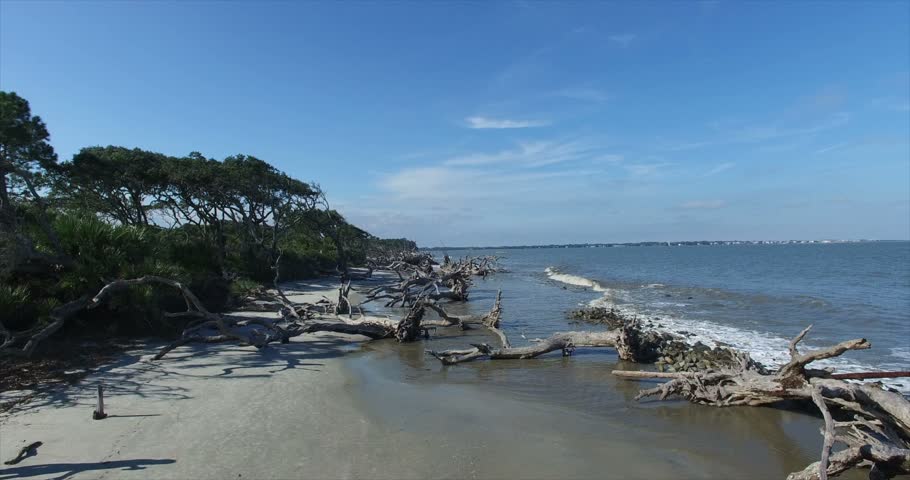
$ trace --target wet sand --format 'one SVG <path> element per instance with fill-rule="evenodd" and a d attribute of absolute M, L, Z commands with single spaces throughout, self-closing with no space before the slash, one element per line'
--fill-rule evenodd
<path fill-rule="evenodd" d="M 441 330 L 427 343 L 400 345 L 393 341 L 359 342 L 363 338 L 337 335 L 304 336 L 260 354 L 250 347 L 224 345 L 192 346 L 176 350 L 159 362 L 148 362 L 154 348 L 133 352 L 74 386 L 36 400 L 30 407 L 0 418 L 0 459 L 12 458 L 24 444 L 42 440 L 38 453 L 15 466 L 0 467 L 0 480 L 19 478 L 308 478 L 781 478 L 815 460 L 820 449 L 819 420 L 809 415 L 770 409 L 698 407 L 681 402 L 637 403 L 631 400 L 641 384 L 614 379 L 609 373 L 618 363 L 612 350 L 579 350 L 573 358 L 555 356 L 529 361 L 479 362 L 446 368 L 423 354 L 423 349 L 466 344 L 479 338 L 449 337 Z M 108 419 L 93 422 L 94 390 L 99 381 L 106 385 Z M 310 299 L 330 294 L 334 283 L 314 283 L 306 287 Z"/>
<path fill-rule="evenodd" d="M 446 367 L 423 355 L 421 345 L 398 346 L 375 342 L 364 346 L 364 352 L 350 356 L 346 365 L 356 374 L 359 406 L 376 423 L 430 440 L 459 459 L 451 474 L 436 472 L 434 476 L 465 478 L 782 478 L 816 460 L 821 447 L 819 420 L 808 414 L 765 408 L 720 408 L 692 405 L 683 401 L 637 403 L 632 398 L 645 383 L 618 380 L 609 373 L 614 368 L 637 368 L 619 361 L 611 350 L 580 352 L 570 359 L 557 355 L 538 360 L 485 362 Z"/>

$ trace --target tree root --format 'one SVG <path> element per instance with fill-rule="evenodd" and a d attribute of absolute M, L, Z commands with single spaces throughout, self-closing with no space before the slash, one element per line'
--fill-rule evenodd
<path fill-rule="evenodd" d="M 774 373 L 763 372 L 753 366 L 747 354 L 743 354 L 738 368 L 669 374 L 654 372 L 615 372 L 625 378 L 664 378 L 670 380 L 660 386 L 640 391 L 636 399 L 657 396 L 662 400 L 676 395 L 695 403 L 717 406 L 745 405 L 756 406 L 777 404 L 785 400 L 813 402 L 822 414 L 825 424 L 823 431 L 825 439 L 820 461 L 787 477 L 793 480 L 824 479 L 863 464 L 871 464 L 877 478 L 889 478 L 897 474 L 910 474 L 910 402 L 900 394 L 885 390 L 874 384 L 857 384 L 838 379 L 829 370 L 815 370 L 807 367 L 814 361 L 838 356 L 850 350 L 868 349 L 872 346 L 864 339 L 849 340 L 830 347 L 802 354 L 796 348 L 812 326 L 799 333 L 790 343 L 790 361 Z M 848 449 L 832 454 L 831 450 L 836 442 L 845 443 Z M 835 419 L 852 416 L 852 420 L 843 423 Z"/>

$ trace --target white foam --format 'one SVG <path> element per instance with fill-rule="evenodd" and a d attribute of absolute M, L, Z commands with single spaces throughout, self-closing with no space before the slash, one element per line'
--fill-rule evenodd
<path fill-rule="evenodd" d="M 910 347 L 896 347 L 891 349 L 891 356 L 895 357 L 905 362 L 910 362 Z"/>
<path fill-rule="evenodd" d="M 594 291 L 603 292 L 607 292 L 608 290 L 596 281 L 588 279 L 584 277 L 568 274 L 558 272 L 554 267 L 547 267 L 545 271 L 550 279 L 570 285 L 592 288 Z"/>
<path fill-rule="evenodd" d="M 674 317 L 665 314 L 638 310 L 630 305 L 616 305 L 611 295 L 607 295 L 589 302 L 589 306 L 614 308 L 625 316 L 636 316 L 650 321 L 654 328 L 680 334 L 686 332 L 691 335 L 685 335 L 685 341 L 690 344 L 700 342 L 710 347 L 725 345 L 748 352 L 753 359 L 771 368 L 777 368 L 789 361 L 789 339 L 781 337 L 765 332 L 738 328 L 698 319 Z M 874 366 L 858 362 L 852 359 L 839 357 L 813 362 L 813 366 L 834 368 L 839 372 L 860 372 L 881 369 L 889 365 Z M 910 381 L 906 379 L 889 379 L 882 383 L 910 395 Z M 892 355 L 901 358 L 910 358 L 910 349 L 904 348 L 892 349 Z M 813 349 L 812 345 L 804 348 Z"/>

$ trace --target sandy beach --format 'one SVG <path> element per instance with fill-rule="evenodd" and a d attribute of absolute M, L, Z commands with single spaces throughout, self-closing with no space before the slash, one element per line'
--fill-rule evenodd
<path fill-rule="evenodd" d="M 14 466 L 0 467 L 0 480 L 23 478 L 325 478 L 758 478 L 781 477 L 811 460 L 818 450 L 817 422 L 809 416 L 769 409 L 721 409 L 669 402 L 654 406 L 631 403 L 637 384 L 614 379 L 608 374 L 618 361 L 611 352 L 541 361 L 485 363 L 448 369 L 424 360 L 423 344 L 400 345 L 392 340 L 365 343 L 363 337 L 323 334 L 297 336 L 292 342 L 257 353 L 254 348 L 225 345 L 196 345 L 179 348 L 160 361 L 150 361 L 156 345 L 130 352 L 71 387 L 37 398 L 0 419 L 0 459 L 12 458 L 22 446 L 41 440 L 37 453 Z M 294 301 L 311 301 L 333 293 L 335 279 L 294 285 Z M 572 403 L 557 402 L 523 370 L 541 374 L 548 388 L 571 388 Z M 94 422 L 95 390 L 99 382 L 105 386 L 107 419 Z M 432 341 L 468 340 L 442 335 Z"/>

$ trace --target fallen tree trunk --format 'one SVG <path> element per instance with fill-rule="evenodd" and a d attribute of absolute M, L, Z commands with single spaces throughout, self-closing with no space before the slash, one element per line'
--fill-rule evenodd
<path fill-rule="evenodd" d="M 686 376 L 692 375 L 695 373 L 685 372 L 662 372 L 640 371 L 614 370 L 611 373 L 615 376 L 632 379 L 674 379 Z"/>
<path fill-rule="evenodd" d="M 362 335 L 372 339 L 377 339 L 390 338 L 394 336 L 394 330 L 383 325 L 372 323 L 365 323 L 357 324 L 341 322 L 310 322 L 302 327 L 301 333 L 329 332 L 356 335 Z"/>
<path fill-rule="evenodd" d="M 447 256 L 445 262 L 437 270 L 432 268 L 435 262 L 424 260 L 428 257 L 422 254 L 415 257 L 421 262 L 422 267 L 416 269 L 412 263 L 400 262 L 388 266 L 398 274 L 401 281 L 396 284 L 379 286 L 367 292 L 364 303 L 386 299 L 385 307 L 409 307 L 421 299 L 457 301 L 467 301 L 472 276 L 485 276 L 500 269 L 496 265 L 496 257 L 470 257 L 452 262 Z M 409 274 L 406 279 L 402 272 Z"/>
<path fill-rule="evenodd" d="M 452 365 L 483 358 L 494 360 L 517 359 L 529 359 L 554 351 L 561 351 L 564 356 L 570 356 L 578 347 L 593 348 L 614 348 L 621 359 L 634 362 L 651 361 L 655 356 L 656 340 L 661 337 L 643 333 L 639 322 L 634 319 L 628 320 L 618 329 L 599 332 L 577 331 L 556 333 L 545 339 L 534 340 L 534 344 L 520 347 L 513 347 L 504 331 L 500 328 L 501 316 L 501 292 L 498 293 L 496 307 L 481 323 L 498 338 L 500 346 L 494 347 L 488 344 L 471 344 L 473 348 L 438 351 L 427 350 L 428 354 L 436 358 L 445 365 Z"/>
<path fill-rule="evenodd" d="M 672 379 L 691 375 L 697 372 L 661 372 L 643 371 L 613 370 L 611 374 L 621 377 L 635 379 Z M 888 378 L 910 377 L 910 372 L 899 371 L 897 372 L 858 372 L 838 374 L 831 374 L 825 378 L 846 380 L 847 379 L 858 380 Z"/>
<path fill-rule="evenodd" d="M 876 385 L 849 383 L 834 377 L 830 371 L 807 368 L 812 362 L 838 356 L 848 351 L 867 349 L 872 347 L 866 339 L 849 340 L 830 347 L 801 354 L 796 347 L 812 326 L 799 333 L 790 343 L 790 361 L 773 373 L 761 372 L 753 366 L 747 354 L 743 354 L 738 368 L 669 374 L 658 372 L 616 372 L 626 378 L 663 378 L 671 380 L 662 385 L 640 391 L 636 399 L 658 396 L 661 400 L 676 395 L 695 403 L 717 406 L 745 405 L 756 406 L 777 404 L 785 400 L 813 402 L 825 418 L 825 442 L 821 461 L 791 475 L 790 480 L 823 479 L 869 462 L 878 478 L 889 478 L 897 474 L 910 474 L 910 402 L 900 394 L 885 390 Z M 831 448 L 836 441 L 848 445 L 846 450 L 831 455 Z M 847 422 L 835 422 L 836 416 L 853 418 Z M 855 373 L 853 377 L 869 378 Z"/>
<path fill-rule="evenodd" d="M 58 307 L 50 314 L 51 322 L 40 330 L 12 334 L 0 329 L 0 334 L 4 334 L 4 341 L 0 348 L 0 355 L 30 356 L 41 342 L 60 330 L 68 320 L 83 310 L 96 308 L 116 292 L 139 285 L 164 285 L 178 290 L 184 298 L 187 310 L 183 312 L 164 314 L 169 317 L 180 316 L 189 316 L 197 319 L 186 328 L 179 339 L 164 347 L 154 358 L 159 359 L 178 346 L 196 342 L 213 343 L 234 340 L 243 345 L 250 345 L 261 348 L 274 341 L 286 343 L 291 335 L 287 330 L 272 322 L 263 319 L 249 318 L 237 318 L 209 312 L 195 294 L 180 282 L 167 278 L 155 276 L 146 276 L 133 279 L 122 279 L 111 282 L 102 287 L 93 298 L 83 297 Z M 256 328 L 247 333 L 240 332 L 237 327 L 247 327 L 252 325 L 264 327 L 266 334 Z M 218 335 L 204 335 L 198 332 L 209 328 L 216 330 Z M 21 349 L 15 347 L 16 342 L 27 339 L 26 343 Z"/>
<path fill-rule="evenodd" d="M 338 300 L 334 303 L 327 299 L 324 304 L 295 304 L 288 299 L 278 282 L 280 276 L 278 269 L 280 254 L 274 265 L 274 295 L 266 293 L 278 306 L 281 319 L 276 321 L 253 318 L 238 318 L 209 312 L 192 291 L 178 281 L 151 275 L 133 279 L 116 280 L 103 286 L 94 297 L 82 297 L 54 309 L 49 316 L 51 321 L 45 326 L 21 332 L 11 332 L 0 322 L 0 356 L 31 356 L 40 343 L 61 329 L 69 319 L 85 309 L 96 308 L 116 292 L 139 285 L 162 285 L 179 290 L 186 304 L 186 311 L 178 313 L 164 313 L 168 317 L 186 316 L 195 318 L 178 339 L 162 348 L 154 358 L 159 359 L 175 348 L 191 343 L 213 343 L 231 341 L 262 348 L 273 342 L 287 343 L 290 338 L 301 334 L 322 331 L 363 335 L 374 339 L 395 337 L 401 342 L 413 341 L 428 334 L 423 318 L 428 304 L 439 313 L 442 320 L 434 322 L 433 326 L 463 326 L 474 319 L 451 316 L 429 300 L 436 299 L 466 300 L 469 282 L 466 275 L 485 269 L 490 261 L 477 264 L 472 262 L 447 265 L 447 270 L 439 274 L 432 267 L 435 263 L 429 254 L 413 253 L 400 259 L 405 264 L 414 266 L 414 277 L 402 281 L 402 285 L 379 287 L 399 294 L 390 304 L 400 302 L 411 307 L 407 314 L 398 321 L 373 318 L 366 322 L 361 308 L 361 321 L 354 321 L 354 311 L 357 307 L 350 300 L 351 282 L 343 282 L 338 291 Z M 336 322 L 309 321 L 314 314 L 327 314 L 331 312 L 339 319 L 346 314 L 349 319 Z M 202 333 L 206 330 L 215 330 L 215 333 Z M 373 269 L 368 269 L 365 275 L 370 275 Z"/>
<path fill-rule="evenodd" d="M 518 359 L 530 359 L 554 351 L 561 351 L 565 357 L 571 355 L 577 347 L 609 347 L 616 348 L 623 333 L 619 331 L 589 332 L 564 332 L 556 333 L 531 345 L 519 347 L 512 347 L 508 337 L 500 327 L 502 310 L 500 291 L 493 309 L 483 320 L 482 324 L 499 339 L 500 347 L 494 347 L 488 344 L 470 344 L 474 348 L 438 351 L 428 350 L 428 354 L 436 358 L 445 365 L 452 365 L 482 358 L 493 360 Z"/>
<path fill-rule="evenodd" d="M 553 351 L 562 350 L 564 357 L 572 354 L 576 347 L 610 347 L 615 348 L 618 336 L 617 332 L 613 331 L 605 332 L 563 332 L 557 333 L 533 345 L 521 347 L 506 347 L 494 348 L 487 344 L 472 344 L 473 349 L 460 350 L 428 351 L 427 353 L 433 356 L 446 365 L 451 365 L 486 357 L 492 360 L 513 359 L 530 359 Z"/>

